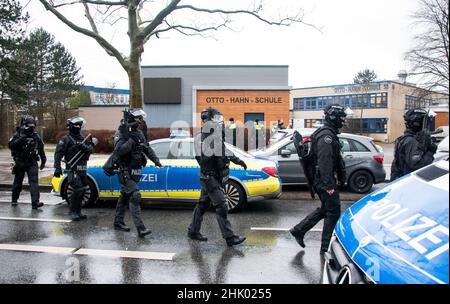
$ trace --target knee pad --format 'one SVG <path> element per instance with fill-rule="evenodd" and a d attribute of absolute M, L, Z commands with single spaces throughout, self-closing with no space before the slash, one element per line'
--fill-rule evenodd
<path fill-rule="evenodd" d="M 131 202 L 135 204 L 139 204 L 141 201 L 141 195 L 139 191 L 136 191 L 131 194 Z"/>

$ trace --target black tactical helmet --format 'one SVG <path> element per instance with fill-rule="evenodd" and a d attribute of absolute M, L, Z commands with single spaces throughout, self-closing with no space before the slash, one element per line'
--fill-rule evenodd
<path fill-rule="evenodd" d="M 36 125 L 36 122 L 34 118 L 30 116 L 26 115 L 21 117 L 20 126 L 24 131 L 26 134 L 30 134 L 34 133 Z"/>
<path fill-rule="evenodd" d="M 415 108 L 417 109 L 411 109 L 407 111 L 404 115 L 404 118 L 406 123 L 406 127 L 416 132 L 422 130 L 425 118 L 427 115 L 427 111 L 423 110 L 425 109 Z"/>
<path fill-rule="evenodd" d="M 128 120 L 128 122 L 129 126 L 133 127 L 137 127 L 140 121 L 147 117 L 147 114 L 140 108 L 136 108 L 134 109 L 130 109 L 130 114 Z"/>
<path fill-rule="evenodd" d="M 210 121 L 217 123 L 224 123 L 224 119 L 222 114 L 217 110 L 213 108 L 209 107 L 201 112 L 201 118 L 203 122 Z"/>
<path fill-rule="evenodd" d="M 327 106 L 326 106 L 324 110 L 325 116 L 325 121 L 326 121 L 337 128 L 341 128 L 342 127 L 345 120 L 346 115 L 344 107 L 338 104 L 332 104 Z"/>
<path fill-rule="evenodd" d="M 66 123 L 66 127 L 69 128 L 69 132 L 74 135 L 80 135 L 82 131 L 82 128 L 86 122 L 84 118 L 78 116 L 74 116 L 74 117 L 69 118 Z"/>

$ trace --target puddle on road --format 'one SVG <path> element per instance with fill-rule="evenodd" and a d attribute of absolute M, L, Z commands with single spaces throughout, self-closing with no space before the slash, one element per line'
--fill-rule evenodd
<path fill-rule="evenodd" d="M 279 232 L 269 231 L 251 231 L 246 234 L 247 239 L 245 243 L 249 245 L 265 245 L 274 246 L 278 243 Z"/>

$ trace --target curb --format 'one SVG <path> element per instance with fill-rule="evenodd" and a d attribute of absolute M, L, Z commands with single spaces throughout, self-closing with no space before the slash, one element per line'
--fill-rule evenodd
<path fill-rule="evenodd" d="M 281 195 L 278 199 L 283 200 L 313 200 L 310 195 L 310 191 L 300 191 L 284 190 Z M 364 194 L 353 193 L 347 192 L 340 192 L 340 197 L 341 201 L 356 201 L 360 199 L 369 194 L 370 193 Z M 52 185 L 39 185 L 39 191 L 44 192 L 51 192 L 52 189 Z M 11 191 L 12 187 L 12 184 L 8 184 L 0 183 L 0 191 Z M 23 190 L 29 190 L 29 184 L 23 184 Z M 316 200 L 318 200 L 318 196 L 316 194 Z"/>
<path fill-rule="evenodd" d="M 39 191 L 42 192 L 52 192 L 50 191 L 54 188 L 50 185 L 39 185 Z M 5 191 L 11 191 L 12 187 L 12 184 L 6 184 L 0 183 L 0 190 Z M 29 190 L 29 184 L 23 184 L 22 190 Z"/>
<path fill-rule="evenodd" d="M 284 200 L 313 200 L 311 196 L 309 191 L 283 191 L 279 199 Z M 369 194 L 361 194 L 344 192 L 340 192 L 340 200 L 343 201 L 353 201 L 355 202 L 359 200 Z M 319 200 L 318 196 L 316 194 L 315 199 Z"/>

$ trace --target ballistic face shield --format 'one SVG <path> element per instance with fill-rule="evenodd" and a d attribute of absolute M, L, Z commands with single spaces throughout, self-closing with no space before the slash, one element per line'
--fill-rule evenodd
<path fill-rule="evenodd" d="M 405 122 L 407 128 L 413 130 L 414 132 L 418 132 L 422 130 L 424 126 L 425 118 L 427 117 L 428 113 L 424 109 L 420 109 L 416 108 L 417 109 L 411 109 L 407 111 L 404 115 Z"/>
<path fill-rule="evenodd" d="M 137 109 L 132 109 L 129 111 L 128 120 L 127 122 L 130 127 L 135 128 L 136 128 L 143 123 L 143 121 L 147 116 L 146 112 L 139 108 L 135 108 Z"/>
<path fill-rule="evenodd" d="M 66 125 L 67 128 L 69 128 L 69 132 L 74 135 L 81 135 L 83 131 L 86 121 L 84 118 L 78 116 L 74 116 L 74 117 L 68 119 Z"/>
<path fill-rule="evenodd" d="M 345 122 L 345 119 L 347 115 L 343 106 L 336 104 L 331 104 L 333 105 L 329 105 L 324 109 L 325 119 L 325 120 L 337 128 L 342 128 Z"/>
<path fill-rule="evenodd" d="M 36 125 L 36 121 L 30 116 L 23 116 L 21 119 L 20 126 L 23 130 L 25 134 L 30 135 L 34 133 L 35 131 Z"/>

